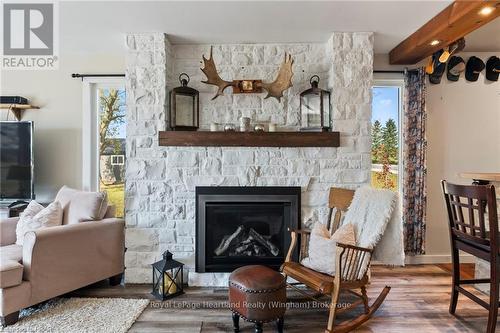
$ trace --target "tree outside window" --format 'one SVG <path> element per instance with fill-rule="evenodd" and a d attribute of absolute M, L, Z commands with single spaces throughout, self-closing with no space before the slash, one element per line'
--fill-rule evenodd
<path fill-rule="evenodd" d="M 398 184 L 399 142 L 398 126 L 399 110 L 399 87 L 388 86 L 386 87 L 373 87 L 372 117 L 372 171 L 371 182 L 373 187 L 397 190 Z"/>
<path fill-rule="evenodd" d="M 97 91 L 99 117 L 99 186 L 101 191 L 106 191 L 108 195 L 108 201 L 116 207 L 116 217 L 124 217 L 124 190 L 125 160 L 125 131 L 126 127 L 125 120 L 126 113 L 125 100 L 125 89 L 113 89 L 99 88 Z"/>

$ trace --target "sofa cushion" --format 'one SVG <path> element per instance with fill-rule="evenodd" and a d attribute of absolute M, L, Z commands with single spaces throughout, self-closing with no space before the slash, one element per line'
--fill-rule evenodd
<path fill-rule="evenodd" d="M 19 220 L 19 217 L 12 217 L 8 218 L 0 218 L 0 247 L 8 245 L 15 244 L 16 240 L 16 232 L 17 224 Z"/>
<path fill-rule="evenodd" d="M 53 202 L 45 208 L 33 200 L 30 203 L 26 209 L 26 212 L 22 213 L 16 227 L 16 245 L 23 245 L 24 236 L 26 232 L 33 230 L 60 225 L 62 224 L 62 215 L 63 211 L 60 202 Z M 32 214 L 36 212 L 36 215 Z"/>
<path fill-rule="evenodd" d="M 116 215 L 116 206 L 114 205 L 108 205 L 104 218 L 114 218 Z"/>
<path fill-rule="evenodd" d="M 107 208 L 107 196 L 106 192 L 91 192 L 81 191 L 64 186 L 63 186 L 56 195 L 55 201 L 59 201 L 63 208 L 63 224 L 70 224 L 101 219 L 105 216 Z"/>
<path fill-rule="evenodd" d="M 23 252 L 23 248 L 21 245 L 14 244 L 0 247 L 0 257 L 1 259 L 12 260 L 18 262 L 22 262 Z"/>
<path fill-rule="evenodd" d="M 23 265 L 16 261 L 12 260 L 4 259 L 2 258 L 0 261 L 0 288 L 5 288 L 14 286 L 18 285 L 22 283 L 23 269 Z"/>

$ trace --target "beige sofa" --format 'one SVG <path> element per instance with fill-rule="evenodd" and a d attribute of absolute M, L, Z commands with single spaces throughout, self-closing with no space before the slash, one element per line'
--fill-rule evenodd
<path fill-rule="evenodd" d="M 74 223 L 31 231 L 25 234 L 23 246 L 16 245 L 16 225 L 19 218 L 11 218 L 0 220 L 0 314 L 3 326 L 15 323 L 18 318 L 19 310 L 99 281 L 109 278 L 112 285 L 120 283 L 124 270 L 124 220 L 110 217 L 108 213 L 103 220 Z"/>

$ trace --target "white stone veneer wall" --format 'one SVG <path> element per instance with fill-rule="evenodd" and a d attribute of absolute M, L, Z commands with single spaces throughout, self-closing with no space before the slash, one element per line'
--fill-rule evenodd
<path fill-rule="evenodd" d="M 328 42 L 321 44 L 238 44 L 214 45 L 214 59 L 223 79 L 261 78 L 267 81 L 273 80 L 286 52 L 290 52 L 295 60 L 294 67 L 293 87 L 286 92 L 280 104 L 273 99 L 263 100 L 264 94 L 232 95 L 228 87 L 226 95 L 211 101 L 215 88 L 199 82 L 205 77 L 200 70 L 202 53 L 208 56 L 210 47 L 206 45 L 171 45 L 164 33 L 132 34 L 127 36 L 128 49 L 126 78 L 127 102 L 126 218 L 127 224 L 126 281 L 130 283 L 150 282 L 152 274 L 150 264 L 159 258 L 162 251 L 169 249 L 177 259 L 187 264 L 190 285 L 223 285 L 227 283 L 224 274 L 194 274 L 195 186 L 302 186 L 302 224 L 307 225 L 315 221 L 324 221 L 327 213 L 328 189 L 332 186 L 355 188 L 368 182 L 371 165 L 370 150 L 371 90 L 373 62 L 373 33 L 334 33 Z M 237 124 L 240 116 L 250 116 L 254 123 L 273 121 L 281 128 L 296 129 L 299 125 L 298 93 L 308 87 L 309 76 L 320 74 L 322 86 L 332 90 L 333 129 L 341 132 L 341 148 L 250 148 L 158 147 L 158 131 L 167 129 L 168 101 L 168 90 L 178 85 L 177 77 L 182 71 L 191 76 L 190 86 L 200 90 L 200 125 L 206 129 L 212 121 Z"/>

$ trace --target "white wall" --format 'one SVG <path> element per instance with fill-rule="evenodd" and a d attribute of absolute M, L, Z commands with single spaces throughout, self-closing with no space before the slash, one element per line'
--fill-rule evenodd
<path fill-rule="evenodd" d="M 449 244 L 446 214 L 439 181 L 443 179 L 453 182 L 468 184 L 469 180 L 458 178 L 459 173 L 468 171 L 487 172 L 500 172 L 500 82 L 486 81 L 483 70 L 477 82 L 467 82 L 463 76 L 456 82 L 449 82 L 444 74 L 440 84 L 436 85 L 427 82 L 427 96 L 426 103 L 428 115 L 427 124 L 428 153 L 427 158 L 428 185 L 426 249 L 426 255 L 433 256 L 449 255 Z M 374 69 L 399 69 L 403 66 L 389 66 L 387 55 L 375 55 Z M 474 55 L 486 61 L 492 55 L 500 56 L 498 52 L 477 52 L 460 54 L 466 61 L 470 56 Z M 448 259 L 444 257 L 436 257 L 437 260 Z"/>
<path fill-rule="evenodd" d="M 99 54 L 83 56 L 77 56 L 73 54 L 61 54 L 59 69 L 54 71 L 35 71 L 31 70 L 21 71 L 1 71 L 0 80 L 0 95 L 19 95 L 28 98 L 31 104 L 41 106 L 39 110 L 25 111 L 23 120 L 34 120 L 35 131 L 34 140 L 35 168 L 35 192 L 38 201 L 45 202 L 51 201 L 60 187 L 64 185 L 80 188 L 82 176 L 81 160 L 82 104 L 82 80 L 70 78 L 72 73 L 124 73 L 125 66 L 124 55 L 105 55 Z M 6 111 L 2 110 L 0 119 L 5 120 L 7 116 Z M 11 113 L 8 119 L 15 119 Z"/>
<path fill-rule="evenodd" d="M 494 82 L 486 80 L 483 71 L 477 82 L 467 82 L 463 76 L 456 82 L 450 82 L 444 77 L 439 85 L 428 84 L 427 95 L 427 104 L 428 120 L 427 124 L 428 152 L 428 164 L 427 253 L 436 255 L 449 254 L 449 245 L 446 213 L 439 183 L 441 179 L 459 183 L 470 184 L 470 180 L 459 178 L 458 174 L 462 172 L 500 172 L 500 81 Z M 500 53 L 476 52 L 460 54 L 465 60 L 474 55 L 486 61 L 492 55 L 500 56 Z"/>

